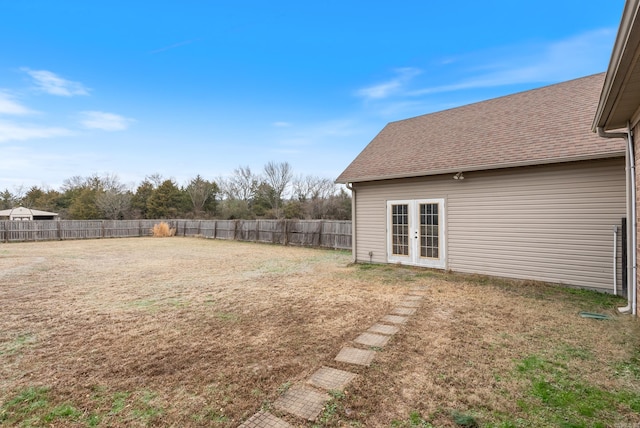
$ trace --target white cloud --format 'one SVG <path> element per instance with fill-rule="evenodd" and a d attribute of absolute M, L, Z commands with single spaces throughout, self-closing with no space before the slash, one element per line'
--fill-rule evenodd
<path fill-rule="evenodd" d="M 470 89 L 495 87 L 528 83 L 544 83 L 557 82 L 605 71 L 611 48 L 615 35 L 615 29 L 601 29 L 584 33 L 545 45 L 531 46 L 514 46 L 507 49 L 502 49 L 499 55 L 485 52 L 469 56 L 484 58 L 492 57 L 493 61 L 485 62 L 464 72 L 476 75 L 451 84 L 424 88 L 407 92 L 406 96 L 417 96 Z M 470 63 L 468 58 L 467 61 L 455 61 Z"/>
<path fill-rule="evenodd" d="M 19 141 L 32 139 L 49 138 L 64 136 L 69 136 L 74 134 L 74 132 L 68 129 L 59 127 L 41 127 L 29 125 L 21 125 L 5 121 L 0 121 L 0 142 L 11 141 Z"/>
<path fill-rule="evenodd" d="M 83 126 L 89 129 L 98 129 L 108 131 L 119 131 L 127 129 L 130 123 L 134 121 L 134 120 L 116 114 L 97 111 L 85 111 L 80 113 L 84 117 L 81 121 Z"/>
<path fill-rule="evenodd" d="M 35 113 L 35 112 L 24 106 L 15 101 L 12 96 L 8 93 L 0 90 L 0 114 L 11 115 L 24 115 L 31 114 Z"/>
<path fill-rule="evenodd" d="M 386 82 L 358 90 L 355 94 L 366 99 L 382 99 L 402 92 L 403 89 L 410 80 L 421 73 L 421 70 L 415 68 L 408 67 L 404 68 L 395 69 L 397 76 Z"/>
<path fill-rule="evenodd" d="M 606 28 L 589 31 L 549 43 L 525 43 L 465 54 L 457 57 L 448 57 L 434 63 L 434 73 L 425 72 L 432 82 L 440 74 L 444 75 L 443 84 L 419 87 L 419 79 L 415 78 L 423 72 L 416 68 L 401 68 L 396 70 L 396 76 L 388 81 L 358 90 L 355 94 L 373 103 L 382 116 L 393 116 L 424 113 L 424 106 L 428 107 L 425 111 L 433 111 L 433 100 L 426 100 L 426 96 L 430 95 L 487 88 L 493 88 L 517 85 L 554 83 L 605 71 L 616 33 L 615 29 Z M 461 105 L 458 101 L 453 105 Z"/>
<path fill-rule="evenodd" d="M 89 95 L 90 90 L 81 83 L 68 80 L 60 77 L 54 73 L 46 70 L 32 70 L 26 67 L 21 69 L 31 76 L 34 80 L 37 87 L 42 91 L 49 94 L 54 95 L 70 97 L 76 95 Z"/>

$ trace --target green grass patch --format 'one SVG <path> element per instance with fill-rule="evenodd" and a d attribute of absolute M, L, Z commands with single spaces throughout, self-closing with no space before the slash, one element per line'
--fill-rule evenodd
<path fill-rule="evenodd" d="M 49 406 L 49 388 L 43 387 L 29 387 L 19 392 L 15 396 L 0 407 L 0 422 L 10 425 L 29 419 L 44 412 Z"/>
<path fill-rule="evenodd" d="M 340 416 L 344 411 L 344 406 L 343 401 L 346 396 L 342 391 L 334 390 L 328 392 L 331 398 L 325 405 L 323 411 L 317 419 L 317 423 L 312 426 L 315 428 L 333 426 L 340 421 Z"/>
<path fill-rule="evenodd" d="M 164 413 L 163 409 L 154 405 L 154 401 L 157 396 L 154 392 L 148 391 L 143 391 L 141 396 L 134 401 L 131 411 L 131 418 L 139 422 L 142 422 L 146 425 L 150 425 L 155 419 L 160 417 Z"/>
<path fill-rule="evenodd" d="M 42 387 L 29 387 L 19 392 L 0 407 L 0 425 L 29 427 L 34 426 L 55 426 L 71 424 L 90 427 L 118 425 L 122 426 L 133 425 L 140 425 L 147 426 L 156 424 L 164 413 L 163 409 L 157 405 L 157 395 L 150 391 L 139 391 L 135 393 L 123 392 L 108 393 L 104 388 L 94 387 L 92 396 L 95 406 L 90 412 L 83 413 L 77 406 L 69 402 L 60 402 L 50 388 Z"/>
<path fill-rule="evenodd" d="M 46 426 L 53 425 L 57 421 L 78 421 L 82 416 L 82 412 L 69 403 L 65 403 L 53 406 L 50 399 L 50 389 L 45 387 L 29 387 L 19 392 L 0 407 L 0 424 L 28 426 Z"/>
<path fill-rule="evenodd" d="M 166 301 L 166 304 L 171 307 L 176 308 L 183 308 L 189 306 L 190 302 L 188 301 L 177 298 L 171 298 Z"/>
<path fill-rule="evenodd" d="M 94 416 L 108 423 L 110 421 L 121 421 L 130 422 L 135 421 L 147 425 L 151 424 L 163 415 L 164 410 L 155 404 L 157 394 L 151 391 L 144 390 L 133 393 L 122 391 L 112 393 L 110 398 L 111 404 L 110 409 L 103 415 L 98 414 Z"/>
<path fill-rule="evenodd" d="M 209 407 L 207 407 L 202 414 L 193 415 L 192 419 L 197 422 L 207 422 L 217 424 L 225 424 L 231 420 L 223 413 L 222 409 L 217 410 Z"/>
<path fill-rule="evenodd" d="M 423 418 L 421 414 L 417 411 L 412 411 L 407 419 L 403 420 L 398 420 L 394 419 L 391 423 L 391 427 L 396 428 L 431 428 L 434 426 Z"/>
<path fill-rule="evenodd" d="M 583 349 L 563 346 L 551 355 L 531 355 L 522 359 L 516 366 L 516 376 L 529 382 L 529 386 L 524 396 L 518 401 L 518 405 L 525 415 L 523 418 L 528 421 L 530 426 L 587 427 L 609 426 L 618 421 L 618 409 L 626 408 L 626 413 L 637 412 L 640 407 L 640 393 L 633 391 L 615 391 L 603 389 L 584 380 L 579 374 L 570 371 L 567 362 L 571 360 L 587 360 L 593 358 L 590 352 Z M 494 426 L 521 426 L 517 420 L 512 420 L 507 416 L 503 416 L 499 424 Z"/>
<path fill-rule="evenodd" d="M 121 413 L 124 409 L 126 405 L 127 401 L 131 394 L 127 392 L 115 392 L 112 397 L 112 403 L 111 408 L 108 413 L 108 415 L 117 415 Z"/>
<path fill-rule="evenodd" d="M 24 348 L 36 342 L 36 335 L 29 333 L 19 335 L 12 340 L 0 346 L 0 356 L 3 355 L 11 356 L 17 354 Z"/>
<path fill-rule="evenodd" d="M 451 415 L 453 420 L 456 425 L 461 427 L 468 428 L 475 428 L 480 427 L 474 416 L 468 413 L 458 411 L 454 410 Z"/>
<path fill-rule="evenodd" d="M 63 404 L 58 406 L 57 406 L 47 413 L 42 417 L 42 421 L 47 424 L 50 424 L 59 419 L 65 420 L 76 421 L 80 419 L 83 413 L 81 412 L 70 404 Z"/>
<path fill-rule="evenodd" d="M 615 376 L 623 378 L 628 378 L 634 380 L 640 380 L 640 349 L 636 349 L 628 360 L 618 362 L 614 364 Z"/>

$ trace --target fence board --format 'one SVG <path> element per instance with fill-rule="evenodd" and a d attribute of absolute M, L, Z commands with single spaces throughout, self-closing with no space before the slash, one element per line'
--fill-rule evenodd
<path fill-rule="evenodd" d="M 0 225 L 0 242 L 40 241 L 53 240 L 114 238 L 152 236 L 152 229 L 155 224 L 164 221 L 176 230 L 176 236 L 199 236 L 208 238 L 257 242 L 342 249 L 351 249 L 351 221 L 317 220 L 54 220 L 19 221 L 1 220 Z"/>

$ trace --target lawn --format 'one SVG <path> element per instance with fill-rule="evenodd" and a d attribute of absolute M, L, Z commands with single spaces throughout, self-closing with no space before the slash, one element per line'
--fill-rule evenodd
<path fill-rule="evenodd" d="M 396 266 L 351 265 L 348 252 L 176 237 L 0 244 L 0 426 L 237 426 L 260 409 L 270 409 L 281 392 L 325 365 L 345 369 L 360 375 L 340 395 L 336 393 L 317 422 L 309 423 L 283 415 L 293 426 L 429 427 L 434 426 L 552 427 L 635 426 L 640 423 L 640 323 L 614 310 L 625 301 L 612 296 L 540 284 L 464 276 Z M 412 286 L 426 285 L 426 297 L 418 311 L 368 367 L 345 366 L 333 360 L 340 349 L 390 311 Z M 606 321 L 578 317 L 580 311 L 600 312 L 613 317 Z"/>

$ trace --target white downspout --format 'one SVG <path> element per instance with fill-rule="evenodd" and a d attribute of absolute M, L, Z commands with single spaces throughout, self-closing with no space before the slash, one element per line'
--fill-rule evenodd
<path fill-rule="evenodd" d="M 627 139 L 630 155 L 632 190 L 632 228 L 633 226 L 632 238 L 633 252 L 632 250 L 633 270 L 632 297 L 631 301 L 632 307 L 632 315 L 637 315 L 637 248 L 638 244 L 637 239 L 637 211 L 636 200 L 637 202 L 636 185 L 635 158 L 633 139 L 633 135 L 630 124 L 629 122 L 627 125 Z"/>
<path fill-rule="evenodd" d="M 637 273 L 637 219 L 636 196 L 635 159 L 633 145 L 633 136 L 629 123 L 626 132 L 607 132 L 601 127 L 597 127 L 597 132 L 600 137 L 607 138 L 622 138 L 626 140 L 627 144 L 626 156 L 627 160 L 626 177 L 628 194 L 627 201 L 627 215 L 629 218 L 627 236 L 632 239 L 628 239 L 628 252 L 631 256 L 631 271 L 627 274 L 628 278 L 627 299 L 627 306 L 618 308 L 619 311 L 625 313 L 631 311 L 632 315 L 636 315 Z"/>
<path fill-rule="evenodd" d="M 356 192 L 351 183 L 346 183 L 345 186 L 351 191 L 352 195 L 352 210 L 351 214 L 352 228 L 352 259 L 353 263 L 357 263 L 357 245 L 356 222 Z"/>
<path fill-rule="evenodd" d="M 617 295 L 617 232 L 618 228 L 615 224 L 613 227 L 613 289 L 614 295 Z"/>

